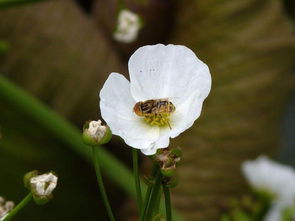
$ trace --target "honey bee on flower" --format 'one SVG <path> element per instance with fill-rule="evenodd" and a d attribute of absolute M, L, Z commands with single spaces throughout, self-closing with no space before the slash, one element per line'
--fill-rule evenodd
<path fill-rule="evenodd" d="M 184 131 L 192 126 L 194 122 L 200 115 L 204 99 L 208 96 L 211 88 L 211 76 L 207 65 L 197 58 L 197 57 L 189 48 L 179 45 L 166 45 L 159 44 L 157 45 L 145 46 L 140 48 L 130 57 L 128 65 L 130 78 L 130 83 L 123 75 L 116 73 L 111 73 L 104 85 L 100 93 L 100 106 L 102 118 L 104 119 L 114 134 L 121 136 L 129 146 L 140 149 L 144 154 L 149 155 L 155 154 L 157 149 L 169 147 L 170 138 L 174 138 Z"/>

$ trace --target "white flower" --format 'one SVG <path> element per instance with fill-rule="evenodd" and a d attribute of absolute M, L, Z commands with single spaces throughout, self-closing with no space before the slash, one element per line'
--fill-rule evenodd
<path fill-rule="evenodd" d="M 211 78 L 209 70 L 206 64 L 199 60 L 193 52 L 185 46 L 175 45 L 166 45 L 159 44 L 157 45 L 140 47 L 130 58 L 128 65 L 130 78 L 130 83 L 123 75 L 116 73 L 111 73 L 104 85 L 100 93 L 100 103 L 101 115 L 111 129 L 114 135 L 120 135 L 129 146 L 140 149 L 144 154 L 149 155 L 155 154 L 158 148 L 168 148 L 170 137 L 173 138 L 192 126 L 194 122 L 200 115 L 203 101 L 208 96 L 211 86 Z M 169 125 L 161 126 L 151 125 L 133 111 L 134 106 L 137 102 L 149 100 L 150 99 L 167 99 L 175 105 L 175 110 L 169 117 Z"/>
<path fill-rule="evenodd" d="M 30 181 L 31 186 L 34 193 L 35 194 L 42 197 L 51 195 L 54 189 L 56 188 L 58 179 L 54 174 L 50 172 L 51 173 L 44 174 L 31 178 Z"/>
<path fill-rule="evenodd" d="M 242 164 L 242 170 L 247 180 L 254 189 L 261 191 L 265 191 L 269 193 L 274 196 L 272 204 L 273 204 L 269 212 L 266 216 L 264 220 L 267 221 L 279 221 L 283 210 L 294 205 L 295 201 L 295 170 L 291 167 L 284 165 L 278 163 L 271 160 L 264 156 L 260 156 L 255 160 L 251 161 L 247 161 Z"/>
<path fill-rule="evenodd" d="M 136 40 L 138 35 L 138 33 L 141 27 L 141 23 L 140 18 L 137 14 L 129 10 L 125 9 L 124 9 L 122 10 L 121 10 L 118 16 L 118 22 L 116 30 L 113 35 L 114 39 L 120 42 L 126 43 L 130 43 Z"/>

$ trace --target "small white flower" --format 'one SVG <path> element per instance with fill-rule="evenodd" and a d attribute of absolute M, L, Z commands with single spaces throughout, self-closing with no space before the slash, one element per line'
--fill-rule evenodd
<path fill-rule="evenodd" d="M 54 189 L 56 188 L 58 179 L 54 174 L 50 172 L 51 173 L 44 174 L 37 176 L 34 177 L 30 179 L 30 182 L 32 189 L 36 195 L 41 196 L 39 197 L 47 196 L 51 195 Z"/>
<path fill-rule="evenodd" d="M 168 147 L 170 139 L 175 137 L 192 126 L 194 122 L 200 115 L 203 101 L 208 96 L 211 86 L 211 76 L 207 65 L 197 58 L 195 54 L 185 46 L 175 45 L 159 45 L 146 46 L 139 48 L 130 58 L 128 65 L 130 78 L 130 83 L 123 75 L 116 73 L 111 73 L 104 85 L 100 93 L 100 103 L 101 115 L 111 129 L 113 134 L 121 136 L 129 146 L 140 149 L 144 154 L 149 155 L 155 154 L 157 149 Z M 175 105 L 175 110 L 169 117 L 169 125 L 163 126 L 151 125 L 144 120 L 143 117 L 136 115 L 133 110 L 134 106 L 137 102 L 149 100 L 150 99 L 167 99 Z"/>
<path fill-rule="evenodd" d="M 129 10 L 125 9 L 124 9 L 122 10 L 121 10 L 118 16 L 118 22 L 116 30 L 113 35 L 114 39 L 120 42 L 126 43 L 130 43 L 136 40 L 138 35 L 138 33 L 141 27 L 141 23 L 140 18 L 137 14 Z"/>
<path fill-rule="evenodd" d="M 242 164 L 242 171 L 250 185 L 254 188 L 259 191 L 265 191 L 269 193 L 274 196 L 272 204 L 273 204 L 269 212 L 266 216 L 264 220 L 267 221 L 279 221 L 283 210 L 294 205 L 295 201 L 295 171 L 292 167 L 280 164 L 271 160 L 264 156 L 260 156 L 255 160 L 251 161 L 247 161 Z"/>

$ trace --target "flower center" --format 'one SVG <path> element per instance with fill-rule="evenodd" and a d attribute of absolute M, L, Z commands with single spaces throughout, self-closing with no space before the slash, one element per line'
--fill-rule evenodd
<path fill-rule="evenodd" d="M 133 110 L 135 114 L 141 117 L 144 117 L 145 122 L 153 126 L 157 126 L 161 127 L 165 126 L 169 126 L 170 129 L 172 129 L 170 123 L 169 124 L 170 118 L 170 116 L 175 110 L 176 109 L 172 102 L 167 99 L 153 99 L 149 100 L 143 101 L 138 102 L 134 105 Z"/>
<path fill-rule="evenodd" d="M 169 126 L 170 129 L 172 129 L 170 125 L 170 118 L 169 120 L 170 114 L 168 113 L 165 113 L 161 114 L 153 114 L 145 116 L 144 120 L 146 120 L 144 121 L 152 126 L 158 126 L 160 127 Z"/>

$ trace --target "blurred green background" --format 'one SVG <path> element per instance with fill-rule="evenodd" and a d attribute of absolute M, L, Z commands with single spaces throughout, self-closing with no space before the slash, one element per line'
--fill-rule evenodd
<path fill-rule="evenodd" d="M 188 221 L 216 221 L 228 208 L 228 200 L 232 197 L 237 197 L 250 191 L 240 173 L 240 163 L 244 160 L 263 154 L 269 154 L 294 165 L 294 130 L 294 86 L 295 42 L 293 21 L 295 13 L 294 0 L 189 0 L 185 1 L 169 0 L 96 0 L 22 1 L 20 5 L 16 0 L 0 0 L 0 165 L 0 195 L 18 203 L 27 193 L 21 181 L 26 172 L 36 169 L 43 171 L 54 170 L 59 176 L 59 184 L 53 200 L 45 206 L 40 207 L 32 203 L 17 216 L 14 220 L 108 220 L 97 189 L 94 170 L 87 156 L 89 150 L 81 145 L 76 128 L 68 127 L 70 132 L 64 136 L 59 128 L 66 123 L 61 120 L 53 121 L 32 107 L 30 101 L 16 96 L 15 91 L 25 97 L 34 97 L 43 102 L 38 107 L 43 105 L 69 121 L 80 131 L 85 121 L 99 118 L 98 93 L 110 72 L 119 72 L 128 77 L 127 62 L 129 57 L 136 48 L 146 44 L 165 43 L 182 44 L 192 49 L 210 68 L 213 80 L 212 92 L 205 103 L 201 117 L 191 129 L 172 141 L 171 145 L 182 147 L 184 154 L 178 173 L 180 184 L 173 191 L 172 201 L 175 208 Z M 129 175 L 125 170 L 121 171 L 106 157 L 104 170 L 106 174 L 106 186 L 118 220 L 137 220 L 136 207 L 130 192 L 132 188 Z M 144 26 L 135 42 L 128 44 L 116 42 L 112 39 L 112 33 L 115 28 L 120 2 L 128 8 L 141 15 L 144 20 Z M 131 151 L 119 138 L 115 136 L 111 143 L 103 147 L 127 167 L 131 165 Z M 141 156 L 142 172 L 146 174 L 151 166 L 148 158 Z"/>

